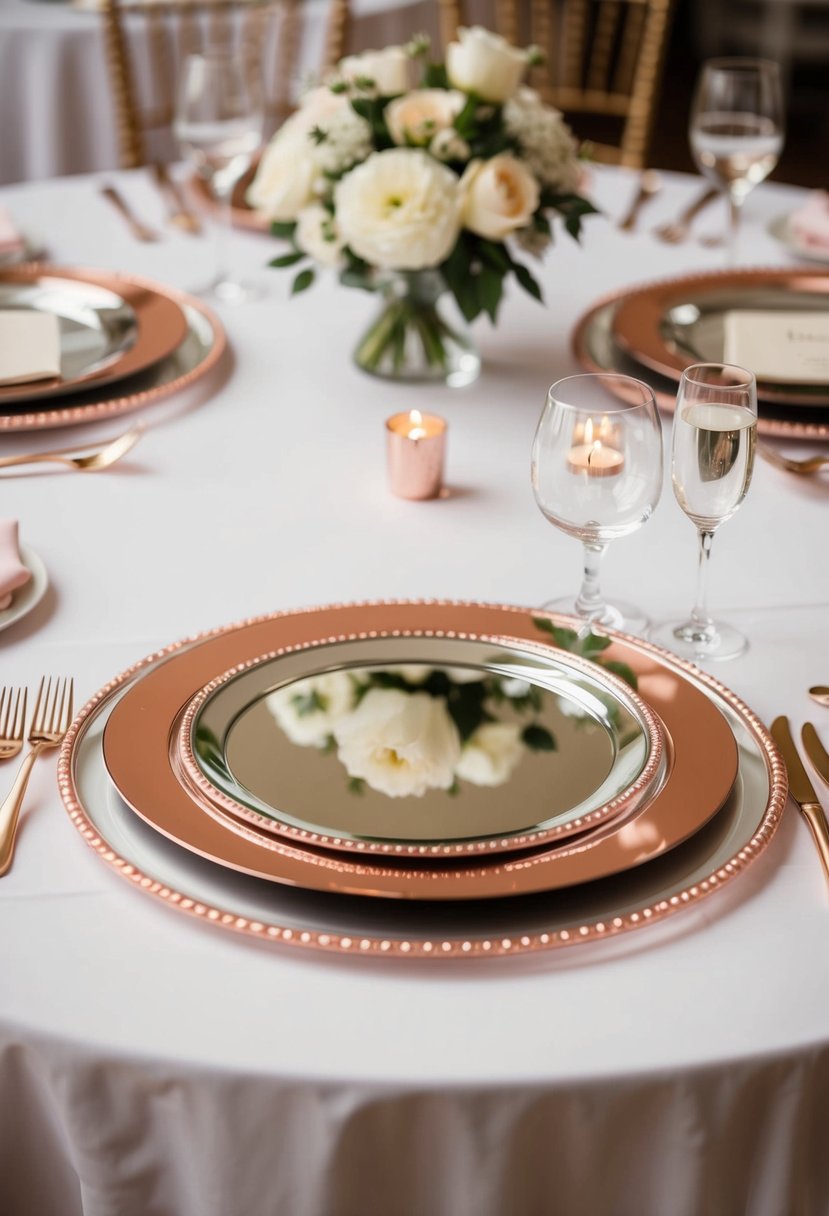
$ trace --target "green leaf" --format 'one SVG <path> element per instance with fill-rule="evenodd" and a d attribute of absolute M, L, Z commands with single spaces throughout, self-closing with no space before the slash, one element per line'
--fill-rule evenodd
<path fill-rule="evenodd" d="M 606 650 L 611 644 L 611 639 L 605 636 L 599 635 L 590 630 L 587 634 L 579 638 L 577 653 L 589 658 Z"/>
<path fill-rule="evenodd" d="M 361 795 L 364 793 L 365 783 L 363 779 L 355 777 L 351 777 L 348 782 L 347 788 L 350 793 L 357 795 Z"/>
<path fill-rule="evenodd" d="M 543 303 L 543 297 L 541 289 L 538 283 L 526 267 L 518 263 L 513 262 L 513 272 L 519 283 L 525 291 L 538 301 Z"/>
<path fill-rule="evenodd" d="M 293 238 L 296 227 L 296 221 L 271 221 L 270 232 L 276 237 L 284 239 L 289 239 Z"/>
<path fill-rule="evenodd" d="M 509 255 L 503 244 L 480 238 L 477 243 L 477 251 L 482 261 L 495 269 L 506 273 L 511 267 L 512 263 Z"/>
<path fill-rule="evenodd" d="M 559 627 L 546 618 L 533 618 L 533 622 L 538 629 L 551 635 L 560 648 L 571 652 L 578 640 L 578 635 L 575 630 Z"/>
<path fill-rule="evenodd" d="M 314 270 L 309 268 L 302 271 L 297 275 L 293 282 L 291 289 L 291 295 L 295 295 L 304 291 L 311 286 L 315 278 L 315 274 Z"/>
<path fill-rule="evenodd" d="M 601 665 L 624 680 L 635 691 L 638 687 L 638 679 L 632 668 L 627 664 L 623 662 L 615 660 L 601 660 Z"/>
<path fill-rule="evenodd" d="M 554 736 L 544 727 L 536 723 L 526 726 L 521 734 L 521 739 L 528 748 L 533 751 L 544 751 L 549 752 L 557 750 L 557 746 Z"/>
<path fill-rule="evenodd" d="M 371 277 L 367 275 L 364 271 L 349 268 L 342 271 L 339 276 L 339 280 L 342 285 L 348 287 L 357 288 L 368 291 L 373 291 L 377 290 L 376 284 Z"/>
<path fill-rule="evenodd" d="M 300 693 L 293 695 L 290 700 L 296 711 L 298 716 L 303 717 L 319 711 L 323 711 L 327 709 L 328 701 L 315 689 L 312 690 L 306 694 Z"/>
<path fill-rule="evenodd" d="M 445 66 L 440 63 L 429 63 L 426 68 L 423 76 L 422 87 L 427 88 L 448 89 L 448 79 Z"/>
<path fill-rule="evenodd" d="M 483 266 L 478 277 L 479 291 L 479 299 L 482 307 L 494 325 L 496 321 L 498 306 L 502 297 L 503 287 L 503 274 L 487 266 Z"/>
<path fill-rule="evenodd" d="M 289 267 L 297 263 L 305 258 L 306 254 L 301 251 L 294 252 L 282 255 L 271 260 L 268 264 L 270 267 L 279 268 Z"/>

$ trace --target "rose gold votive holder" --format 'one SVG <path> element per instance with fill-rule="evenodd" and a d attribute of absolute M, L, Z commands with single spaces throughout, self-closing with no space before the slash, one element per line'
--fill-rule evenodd
<path fill-rule="evenodd" d="M 442 488 L 447 424 L 440 416 L 413 411 L 394 415 L 387 419 L 387 464 L 390 489 L 398 497 L 415 500 L 431 499 L 438 496 Z"/>

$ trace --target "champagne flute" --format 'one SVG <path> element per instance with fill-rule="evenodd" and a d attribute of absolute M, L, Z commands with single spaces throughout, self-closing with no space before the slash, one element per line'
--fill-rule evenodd
<path fill-rule="evenodd" d="M 681 509 L 697 525 L 699 544 L 698 579 L 695 605 L 688 620 L 664 625 L 653 633 L 654 640 L 690 659 L 730 659 L 743 653 L 749 644 L 743 635 L 732 626 L 712 620 L 707 607 L 707 574 L 713 537 L 717 529 L 737 511 L 745 496 L 752 477 L 756 440 L 757 402 L 755 375 L 735 365 L 703 364 L 690 367 L 681 376 L 673 427 L 672 478 L 674 492 Z"/>
<path fill-rule="evenodd" d="M 782 88 L 779 67 L 772 61 L 734 58 L 712 60 L 704 64 L 697 87 L 691 113 L 689 137 L 695 162 L 702 173 L 726 194 L 729 207 L 728 257 L 731 265 L 736 261 L 740 209 L 749 192 L 767 177 L 778 161 L 783 144 L 784 125 Z"/>
<path fill-rule="evenodd" d="M 594 623 L 640 633 L 649 621 L 641 610 L 628 604 L 607 605 L 599 585 L 600 562 L 609 542 L 640 527 L 651 515 L 659 499 L 664 475 L 661 423 L 652 391 L 641 381 L 617 374 L 586 374 L 566 378 L 550 386 L 532 448 L 532 482 L 536 501 L 544 516 L 558 528 L 582 541 L 584 554 L 583 581 L 578 597 L 546 603 L 547 608 L 577 613 L 588 626 Z"/>
<path fill-rule="evenodd" d="M 226 265 L 226 238 L 232 227 L 232 198 L 234 186 L 249 167 L 262 139 L 264 116 L 260 92 L 251 74 L 249 60 L 242 54 L 227 50 L 211 49 L 201 53 L 188 55 L 184 61 L 178 94 L 173 130 L 181 149 L 191 160 L 200 176 L 207 180 L 214 195 L 221 201 L 222 213 L 214 228 L 214 277 L 203 293 L 226 303 L 242 302 L 262 295 L 261 289 L 239 281 L 229 274 Z"/>

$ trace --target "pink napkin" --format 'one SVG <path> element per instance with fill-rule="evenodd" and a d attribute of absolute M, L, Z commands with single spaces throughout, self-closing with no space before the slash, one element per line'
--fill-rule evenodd
<path fill-rule="evenodd" d="M 9 212 L 4 208 L 0 208 L 0 254 L 10 254 L 20 252 L 25 248 L 25 240 L 17 229 Z"/>
<path fill-rule="evenodd" d="M 793 235 L 805 245 L 829 251 L 829 194 L 823 191 L 817 191 L 811 195 L 805 204 L 790 215 L 789 226 Z"/>
<path fill-rule="evenodd" d="M 11 605 L 13 592 L 28 583 L 31 577 L 29 570 L 23 565 L 20 556 L 18 542 L 18 520 L 0 519 L 0 610 L 5 610 Z"/>

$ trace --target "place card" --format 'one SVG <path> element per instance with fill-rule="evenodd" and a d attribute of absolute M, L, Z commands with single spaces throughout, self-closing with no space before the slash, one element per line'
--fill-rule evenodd
<path fill-rule="evenodd" d="M 829 312 L 734 310 L 724 314 L 724 359 L 752 371 L 759 380 L 789 384 L 829 384 Z"/>
<path fill-rule="evenodd" d="M 1 309 L 0 314 L 0 385 L 21 384 L 40 380 L 61 377 L 61 338 L 58 318 L 54 314 L 33 310 Z"/>

